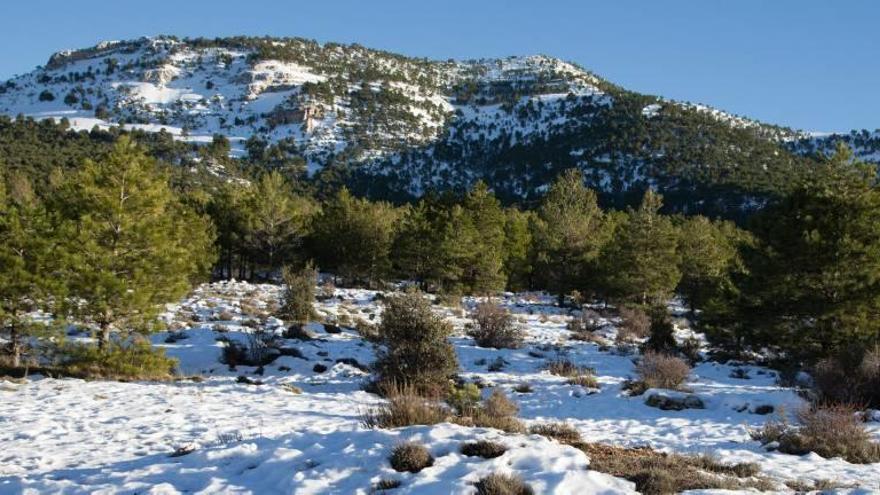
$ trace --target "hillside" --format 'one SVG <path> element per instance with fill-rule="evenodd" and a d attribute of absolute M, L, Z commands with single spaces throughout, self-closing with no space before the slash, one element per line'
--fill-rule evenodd
<path fill-rule="evenodd" d="M 812 140 L 805 134 L 737 117 L 703 106 L 679 103 L 627 91 L 577 66 L 544 55 L 470 61 L 435 61 L 411 58 L 354 45 L 322 44 L 300 38 L 268 38 L 182 39 L 166 36 L 100 44 L 88 49 L 55 53 L 45 66 L 6 82 L 0 89 L 0 113 L 67 120 L 75 130 L 115 125 L 149 131 L 165 130 L 178 140 L 205 144 L 217 133 L 229 137 L 233 155 L 266 162 L 267 146 L 276 154 L 304 159 L 309 175 L 318 180 L 344 182 L 359 193 L 402 202 L 430 190 L 464 189 L 480 179 L 487 181 L 505 202 L 533 202 L 561 170 L 578 166 L 608 205 L 627 205 L 649 185 L 664 191 L 671 209 L 733 215 L 782 191 L 813 162 L 811 152 L 828 148 L 832 140 Z"/>

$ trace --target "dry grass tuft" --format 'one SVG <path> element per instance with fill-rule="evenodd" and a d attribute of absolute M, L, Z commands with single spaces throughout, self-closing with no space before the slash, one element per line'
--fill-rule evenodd
<path fill-rule="evenodd" d="M 554 439 L 564 444 L 574 444 L 582 441 L 580 433 L 573 426 L 563 423 L 545 423 L 533 425 L 529 429 L 529 433 L 540 435 Z"/>
<path fill-rule="evenodd" d="M 678 493 L 685 490 L 710 489 L 719 489 L 742 490 L 746 489 L 767 490 L 775 489 L 775 485 L 768 480 L 758 476 L 759 470 L 756 464 L 741 464 L 729 465 L 720 463 L 708 456 L 689 456 L 659 452 L 647 447 L 626 448 L 594 443 L 576 443 L 572 445 L 586 453 L 590 459 L 590 469 L 626 479 L 635 483 L 638 491 L 647 494 L 661 494 Z"/>
<path fill-rule="evenodd" d="M 662 388 L 667 389 L 680 390 L 684 382 L 690 374 L 690 366 L 683 360 L 677 357 L 666 354 L 649 351 L 644 354 L 636 366 L 635 370 L 639 377 L 639 381 L 643 384 L 645 389 L 650 388 Z"/>
<path fill-rule="evenodd" d="M 427 467 L 433 465 L 434 460 L 427 448 L 420 444 L 413 442 L 406 442 L 395 446 L 389 458 L 392 468 L 399 472 L 405 472 L 416 473 Z"/>
<path fill-rule="evenodd" d="M 463 455 L 472 457 L 475 456 L 489 459 L 498 457 L 504 454 L 507 449 L 504 445 L 496 442 L 481 440 L 463 444 L 460 450 Z"/>
<path fill-rule="evenodd" d="M 513 474 L 508 474 L 494 473 L 483 478 L 475 484 L 477 495 L 534 495 L 534 490 L 517 475 Z"/>

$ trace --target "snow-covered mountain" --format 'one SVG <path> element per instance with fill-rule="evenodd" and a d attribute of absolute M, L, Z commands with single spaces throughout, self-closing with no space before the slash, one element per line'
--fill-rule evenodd
<path fill-rule="evenodd" d="M 575 65 L 544 56 L 466 61 L 435 61 L 406 57 L 357 45 L 323 44 L 299 38 L 263 38 L 185 39 L 165 36 L 103 43 L 91 48 L 55 53 L 44 66 L 0 85 L 0 113 L 67 120 L 74 129 L 113 126 L 169 132 L 182 141 L 208 142 L 216 133 L 229 137 L 234 154 L 242 156 L 271 144 L 306 160 L 311 173 L 330 169 L 361 193 L 398 199 L 420 194 L 429 189 L 457 189 L 483 179 L 507 200 L 531 201 L 562 168 L 581 168 L 591 186 L 619 203 L 647 186 L 659 187 L 671 198 L 687 196 L 689 204 L 711 201 L 714 209 L 740 208 L 766 192 L 773 191 L 803 167 L 810 147 L 790 144 L 806 142 L 807 134 L 761 123 L 704 106 L 670 101 L 627 91 Z"/>

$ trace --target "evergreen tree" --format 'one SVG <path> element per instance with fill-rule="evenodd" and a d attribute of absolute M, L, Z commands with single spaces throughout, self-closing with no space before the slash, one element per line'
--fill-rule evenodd
<path fill-rule="evenodd" d="M 807 180 L 786 197 L 769 206 L 754 219 L 751 228 L 757 243 L 742 250 L 746 273 L 737 283 L 738 295 L 729 325 L 738 345 L 769 346 L 786 352 L 794 358 L 810 360 L 831 355 L 852 345 L 866 348 L 880 342 L 880 200 L 873 168 L 851 161 L 850 150 L 842 148 Z"/>
<path fill-rule="evenodd" d="M 713 297 L 732 283 L 730 277 L 739 261 L 737 243 L 743 234 L 730 222 L 713 222 L 701 215 L 685 219 L 679 226 L 679 244 L 681 280 L 679 281 L 678 290 L 690 307 L 692 313 L 695 308 L 703 308 Z"/>
<path fill-rule="evenodd" d="M 598 206 L 596 194 L 584 186 L 582 174 L 575 169 L 570 169 L 558 177 L 549 190 L 537 212 L 538 220 L 535 230 L 535 247 L 537 251 L 536 271 L 542 273 L 549 289 L 558 295 L 561 302 L 566 294 L 579 287 L 588 273 L 589 265 L 597 258 L 601 247 L 607 240 L 607 232 L 603 225 L 603 212 Z"/>
<path fill-rule="evenodd" d="M 490 191 L 485 183 L 480 180 L 465 197 L 462 203 L 462 207 L 471 220 L 475 233 L 473 241 L 474 256 L 464 262 L 463 286 L 468 293 L 483 294 L 502 289 L 506 282 L 503 270 L 505 233 L 505 215 L 500 203 Z"/>
<path fill-rule="evenodd" d="M 280 173 L 273 171 L 262 176 L 255 186 L 250 189 L 245 205 L 246 210 L 246 239 L 254 263 L 271 271 L 282 265 L 291 261 L 298 253 L 306 236 L 310 219 L 315 210 L 312 202 L 305 198 L 294 195 L 291 188 Z"/>
<path fill-rule="evenodd" d="M 641 304 L 662 304 L 672 293 L 682 276 L 679 270 L 678 233 L 670 218 L 659 213 L 662 203 L 661 196 L 649 190 L 645 194 L 638 209 L 628 211 L 627 216 L 615 230 L 613 238 L 604 249 L 600 258 L 600 265 L 602 272 L 601 285 L 604 295 L 612 300 L 623 302 L 633 302 Z"/>
<path fill-rule="evenodd" d="M 16 184 L 7 196 L 5 184 L 0 175 L 0 334 L 5 336 L 6 343 L 4 351 L 12 367 L 21 366 L 21 358 L 27 349 L 29 337 L 49 332 L 51 328 L 42 323 L 34 322 L 29 315 L 39 309 L 49 309 L 48 302 L 61 296 L 62 287 L 57 272 L 58 253 L 55 245 L 57 240 L 49 214 L 32 192 L 26 178 L 16 173 L 9 182 Z"/>
<path fill-rule="evenodd" d="M 123 136 L 108 155 L 99 161 L 87 161 L 67 184 L 65 214 L 69 220 L 67 275 L 70 311 L 84 322 L 97 326 L 99 347 L 107 347 L 112 330 L 127 332 L 133 329 L 145 330 L 151 327 L 162 304 L 174 301 L 186 292 L 195 278 L 206 274 L 214 259 L 213 248 L 214 232 L 209 220 L 195 214 L 176 200 L 168 184 L 168 177 L 144 151 Z"/>
<path fill-rule="evenodd" d="M 508 208 L 506 214 L 504 230 L 505 234 L 504 243 L 504 269 L 507 279 L 508 290 L 519 291 L 530 289 L 532 285 L 533 254 L 532 243 L 532 232 L 530 226 L 532 222 L 532 213 L 524 212 L 514 208 Z"/>
<path fill-rule="evenodd" d="M 429 217 L 428 204 L 423 200 L 414 205 L 407 207 L 401 217 L 391 252 L 395 270 L 400 276 L 419 283 L 423 291 L 427 291 L 432 281 L 431 277 L 436 260 L 436 230 Z"/>
<path fill-rule="evenodd" d="M 344 187 L 330 200 L 324 206 L 321 212 L 315 218 L 313 224 L 312 247 L 314 256 L 322 267 L 353 281 L 364 281 L 371 286 L 390 271 L 390 260 L 389 255 L 394 236 L 394 229 L 399 213 L 389 204 L 380 202 L 374 203 L 367 200 L 353 197 Z"/>

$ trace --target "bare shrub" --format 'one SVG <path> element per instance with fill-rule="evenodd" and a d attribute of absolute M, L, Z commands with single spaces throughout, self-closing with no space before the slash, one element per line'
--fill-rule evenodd
<path fill-rule="evenodd" d="M 648 314 L 643 310 L 639 308 L 621 307 L 619 313 L 621 321 L 618 327 L 618 339 L 624 341 L 640 338 L 647 338 L 650 334 L 651 320 Z"/>
<path fill-rule="evenodd" d="M 433 465 L 434 460 L 428 449 L 421 444 L 413 442 L 406 442 L 395 446 L 389 458 L 392 468 L 399 472 L 407 472 L 416 473 L 427 467 Z"/>
<path fill-rule="evenodd" d="M 461 446 L 460 450 L 463 455 L 471 457 L 481 457 L 487 459 L 495 458 L 504 454 L 507 449 L 504 445 L 496 442 L 481 440 L 479 441 L 466 443 Z"/>
<path fill-rule="evenodd" d="M 868 407 L 880 408 L 880 345 L 866 352 L 851 351 L 846 353 L 850 358 L 827 358 L 818 362 L 813 371 L 814 390 L 820 401 L 841 403 L 862 404 Z"/>
<path fill-rule="evenodd" d="M 567 329 L 573 333 L 572 338 L 579 340 L 590 340 L 586 336 L 602 328 L 601 319 L 600 315 L 592 309 L 584 308 L 579 314 L 571 319 L 567 324 Z"/>
<path fill-rule="evenodd" d="M 477 495 L 534 495 L 534 490 L 517 475 L 513 474 L 508 474 L 494 473 L 479 480 L 475 485 Z"/>
<path fill-rule="evenodd" d="M 681 389 L 682 385 L 690 373 L 690 367 L 685 361 L 677 357 L 666 354 L 648 351 L 642 357 L 636 366 L 635 370 L 645 388 L 661 388 L 677 390 Z"/>
<path fill-rule="evenodd" d="M 778 443 L 778 451 L 796 455 L 802 455 L 813 452 L 824 458 L 842 457 L 849 462 L 862 464 L 880 462 L 880 443 L 875 442 L 858 414 L 858 409 L 850 405 L 838 404 L 817 404 L 800 409 L 796 415 L 798 425 L 794 426 L 787 423 L 782 414 L 779 419 L 769 421 L 761 429 L 750 432 L 753 439 L 765 444 L 772 442 Z"/>
<path fill-rule="evenodd" d="M 491 416 L 498 417 L 504 417 L 515 416 L 519 411 L 519 406 L 505 395 L 501 390 L 495 389 L 484 402 L 483 407 L 485 413 Z"/>
<path fill-rule="evenodd" d="M 475 323 L 475 328 L 469 333 L 479 347 L 504 348 L 517 348 L 521 346 L 523 339 L 523 331 L 507 309 L 497 304 L 486 302 L 477 305 L 471 316 Z"/>
<path fill-rule="evenodd" d="M 564 377 L 574 377 L 582 375 L 592 374 L 593 370 L 589 368 L 575 365 L 573 362 L 565 358 L 558 358 L 549 362 L 547 366 L 547 369 L 551 374 Z"/>
<path fill-rule="evenodd" d="M 567 384 L 581 386 L 585 388 L 600 388 L 599 384 L 595 377 L 591 374 L 584 374 L 576 376 L 569 378 L 566 382 Z"/>

